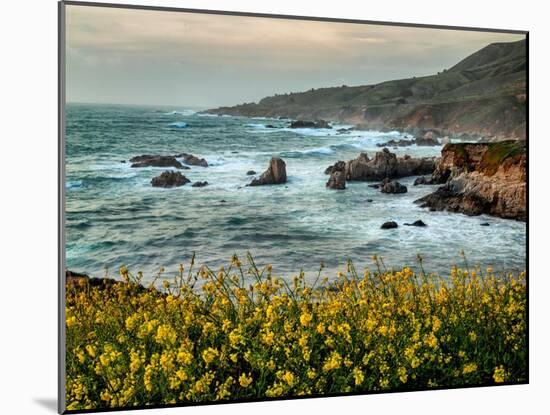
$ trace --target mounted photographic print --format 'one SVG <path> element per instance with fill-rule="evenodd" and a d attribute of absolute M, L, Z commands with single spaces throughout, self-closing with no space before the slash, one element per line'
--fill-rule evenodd
<path fill-rule="evenodd" d="M 528 32 L 133 6 L 60 2 L 60 141 L 59 412 L 82 412 L 484 386 L 528 383 L 527 311 Z"/>

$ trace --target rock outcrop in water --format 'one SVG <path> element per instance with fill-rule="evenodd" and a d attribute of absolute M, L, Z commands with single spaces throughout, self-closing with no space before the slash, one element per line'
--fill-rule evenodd
<path fill-rule="evenodd" d="M 152 187 L 161 187 L 166 188 L 177 187 L 182 186 L 191 181 L 179 172 L 169 171 L 164 171 L 160 176 L 154 177 L 151 181 Z"/>
<path fill-rule="evenodd" d="M 186 168 L 173 156 L 153 155 L 141 155 L 131 158 L 130 160 L 133 164 L 130 166 L 134 168 L 151 167 L 172 167 L 180 169 Z"/>
<path fill-rule="evenodd" d="M 432 210 L 443 210 L 463 213 L 469 215 L 489 214 L 505 218 L 520 220 L 526 220 L 527 215 L 526 202 L 526 153 L 524 142 L 507 141 L 498 143 L 481 143 L 447 144 L 442 151 L 442 155 L 429 181 L 433 183 L 445 183 L 433 193 L 419 199 L 415 202 Z"/>
<path fill-rule="evenodd" d="M 422 220 L 417 220 L 411 223 L 404 223 L 405 226 L 423 227 L 427 226 Z"/>
<path fill-rule="evenodd" d="M 398 224 L 394 221 L 390 221 L 386 222 L 381 225 L 381 229 L 393 229 L 398 228 Z"/>
<path fill-rule="evenodd" d="M 392 139 L 384 143 L 377 144 L 378 147 L 406 147 L 414 145 L 421 146 L 436 146 L 440 145 L 440 143 L 433 131 L 428 131 L 420 137 L 411 140 L 409 139 L 400 139 L 398 140 Z"/>
<path fill-rule="evenodd" d="M 326 168 L 324 172 L 326 174 L 330 174 L 334 171 L 344 171 L 345 173 L 346 162 L 342 161 L 338 161 L 333 165 Z"/>
<path fill-rule="evenodd" d="M 436 159 L 428 157 L 420 158 L 413 158 L 409 156 L 398 157 L 385 148 L 382 151 L 375 154 L 374 158 L 370 159 L 366 153 L 361 153 L 356 159 L 345 162 L 340 161 L 326 169 L 324 173 L 330 173 L 337 166 L 341 167 L 343 162 L 347 181 L 378 181 L 386 179 L 395 179 L 403 177 L 419 175 L 430 174 L 434 171 Z"/>
<path fill-rule="evenodd" d="M 337 163 L 331 170 L 329 179 L 326 184 L 327 188 L 339 190 L 344 190 L 346 187 L 345 168 L 345 164 L 342 163 L 340 164 Z"/>
<path fill-rule="evenodd" d="M 414 143 L 418 146 L 435 146 L 440 145 L 440 143 L 433 131 L 428 131 L 421 137 L 415 138 Z"/>
<path fill-rule="evenodd" d="M 253 179 L 249 186 L 269 185 L 276 184 L 282 184 L 286 183 L 287 179 L 286 170 L 286 164 L 281 158 L 275 157 L 270 160 L 269 168 L 258 178 Z"/>
<path fill-rule="evenodd" d="M 289 128 L 315 128 L 319 129 L 321 128 L 326 129 L 330 129 L 332 128 L 328 122 L 324 120 L 320 119 L 319 120 L 313 121 L 308 121 L 300 120 L 292 121 L 289 126 Z"/>
<path fill-rule="evenodd" d="M 407 192 L 407 187 L 398 182 L 394 180 L 393 181 L 388 179 L 383 182 L 380 188 L 381 193 L 396 194 L 408 193 Z"/>
<path fill-rule="evenodd" d="M 191 154 L 186 153 L 182 153 L 177 155 L 174 157 L 182 158 L 186 164 L 196 166 L 204 167 L 208 167 L 208 163 L 207 162 L 204 158 L 200 158 Z"/>
<path fill-rule="evenodd" d="M 434 184 L 438 184 L 436 183 L 432 183 L 432 178 L 430 177 L 425 176 L 421 176 L 416 178 L 413 184 L 414 186 L 423 185 Z"/>

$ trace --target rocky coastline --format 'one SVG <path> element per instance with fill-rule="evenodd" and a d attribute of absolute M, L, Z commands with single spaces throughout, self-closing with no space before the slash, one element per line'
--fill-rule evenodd
<path fill-rule="evenodd" d="M 328 87 L 265 97 L 258 102 L 210 109 L 204 112 L 212 114 L 253 117 L 286 118 L 298 120 L 314 120 L 321 119 L 331 122 L 354 125 L 357 130 L 399 131 L 421 139 L 428 130 L 439 136 L 468 141 L 526 140 L 526 46 L 524 40 L 515 42 L 491 44 L 467 57 L 452 67 L 430 76 L 393 80 L 372 85 Z"/>
<path fill-rule="evenodd" d="M 457 212 L 469 215 L 489 214 L 503 218 L 526 221 L 527 217 L 527 165 L 527 159 L 526 148 L 523 142 L 511 141 L 496 143 L 473 143 L 447 144 L 442 151 L 442 155 L 430 177 L 422 181 L 427 184 L 444 184 L 434 192 L 417 200 L 418 204 L 433 211 L 446 211 Z"/>
<path fill-rule="evenodd" d="M 336 171 L 344 171 L 346 181 L 381 181 L 385 179 L 395 179 L 403 177 L 431 174 L 435 170 L 436 158 L 432 157 L 413 158 L 407 155 L 400 157 L 385 147 L 382 151 L 376 153 L 374 157 L 370 159 L 367 153 L 362 153 L 355 159 L 346 162 L 339 161 L 325 170 L 325 174 L 331 174 Z"/>
<path fill-rule="evenodd" d="M 407 192 L 407 187 L 394 180 L 403 177 L 418 176 L 413 185 L 441 185 L 435 191 L 415 201 L 419 205 L 432 211 L 447 211 L 473 215 L 487 214 L 507 219 L 525 221 L 527 217 L 526 200 L 526 147 L 523 141 L 506 141 L 497 143 L 460 143 L 448 144 L 442 149 L 441 158 L 413 158 L 409 156 L 398 157 L 385 148 L 370 159 L 366 153 L 361 153 L 356 159 L 348 161 L 339 161 L 325 170 L 330 176 L 326 184 L 326 188 L 342 190 L 346 188 L 346 181 L 370 181 L 379 182 L 369 186 L 379 189 L 382 193 L 397 194 Z"/>
<path fill-rule="evenodd" d="M 440 185 L 435 191 L 415 201 L 419 205 L 432 211 L 447 211 L 473 215 L 487 214 L 503 218 L 525 221 L 527 217 L 526 200 L 526 149 L 524 141 L 505 141 L 496 143 L 447 143 L 441 151 L 441 157 L 428 157 L 414 158 L 408 155 L 398 157 L 387 148 L 377 152 L 370 158 L 367 153 L 360 153 L 357 158 L 346 161 L 341 160 L 326 168 L 324 173 L 329 175 L 325 188 L 336 190 L 346 190 L 346 182 L 375 182 L 369 186 L 379 189 L 381 193 L 392 194 L 402 194 L 408 191 L 407 187 L 396 180 L 400 178 L 418 176 L 414 182 L 414 186 L 431 185 Z M 172 167 L 176 169 L 191 169 L 188 165 L 204 167 L 208 166 L 206 159 L 185 153 L 173 156 L 159 155 L 141 155 L 130 159 L 133 167 Z M 260 175 L 252 178 L 248 186 L 274 185 L 287 183 L 286 161 L 278 157 L 272 157 L 267 169 Z M 167 170 L 151 180 L 152 187 L 169 188 L 182 186 L 192 182 L 178 171 Z M 197 181 L 191 185 L 196 188 L 207 186 L 208 181 Z M 250 176 L 256 176 L 256 172 L 250 170 L 245 173 Z M 430 136 L 426 139 L 431 140 L 434 136 Z M 177 159 L 183 159 L 183 164 Z"/>

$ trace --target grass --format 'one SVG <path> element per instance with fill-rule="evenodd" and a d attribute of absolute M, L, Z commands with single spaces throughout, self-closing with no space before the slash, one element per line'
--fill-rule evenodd
<path fill-rule="evenodd" d="M 521 141 L 502 141 L 493 143 L 449 143 L 444 146 L 442 152 L 451 151 L 455 153 L 455 165 L 461 166 L 470 163 L 470 157 L 466 147 L 473 146 L 487 147 L 481 158 L 479 165 L 481 171 L 488 175 L 493 175 L 503 163 L 509 160 L 513 163 L 526 153 L 526 149 L 525 142 Z"/>
<path fill-rule="evenodd" d="M 517 141 L 503 141 L 501 142 L 489 144 L 487 151 L 484 154 L 481 161 L 481 167 L 487 174 L 491 175 L 495 173 L 500 165 L 506 160 L 510 159 L 511 160 L 526 153 L 525 142 Z"/>
<path fill-rule="evenodd" d="M 157 283 L 162 280 L 162 289 L 141 286 L 141 273 L 134 276 L 124 267 L 119 271 L 124 283 L 92 284 L 85 280 L 68 284 L 66 302 L 66 397 L 68 410 L 297 396 L 525 382 L 527 378 L 526 353 L 526 290 L 524 274 L 496 276 L 492 271 L 452 269 L 449 278 L 415 273 L 408 267 L 394 273 L 384 271 L 375 257 L 374 271 L 366 270 L 359 275 L 350 261 L 346 271 L 328 280 L 320 269 L 314 282 L 307 283 L 303 273 L 288 282 L 275 276 L 269 265 L 260 269 L 249 255 L 246 265 L 235 256 L 229 267 L 214 271 L 204 267 L 185 271 L 183 265 L 173 278 L 164 279 L 164 273 L 159 273 Z"/>

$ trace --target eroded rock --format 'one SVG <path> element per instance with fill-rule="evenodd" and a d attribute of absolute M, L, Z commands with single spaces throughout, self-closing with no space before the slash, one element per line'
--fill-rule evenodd
<path fill-rule="evenodd" d="M 204 167 L 208 167 L 208 163 L 207 162 L 204 158 L 200 158 L 191 154 L 186 153 L 182 153 L 177 155 L 174 157 L 182 158 L 186 164 L 196 166 Z"/>
<path fill-rule="evenodd" d="M 286 183 L 287 179 L 286 172 L 286 164 L 281 158 L 275 157 L 270 160 L 269 168 L 258 178 L 253 179 L 249 186 L 267 185 L 276 184 L 281 184 Z"/>
<path fill-rule="evenodd" d="M 381 185 L 380 190 L 382 193 L 395 194 L 399 194 L 406 193 L 407 191 L 407 187 L 396 181 L 387 180 Z"/>
<path fill-rule="evenodd" d="M 435 158 L 413 158 L 407 155 L 398 158 L 395 153 L 390 152 L 386 147 L 381 151 L 376 153 L 372 159 L 365 153 L 361 153 L 356 159 L 345 162 L 346 181 L 379 181 L 387 178 L 394 179 L 403 177 L 427 174 L 432 174 L 435 166 Z M 329 166 L 325 171 L 328 175 L 336 166 L 344 162 L 340 161 L 333 166 Z"/>
<path fill-rule="evenodd" d="M 185 168 L 174 156 L 156 155 L 141 155 L 131 158 L 130 160 L 133 164 L 130 166 L 134 168 L 153 167 L 172 167 L 180 169 Z"/>
<path fill-rule="evenodd" d="M 160 176 L 154 177 L 151 181 L 152 187 L 161 187 L 166 188 L 177 187 L 182 186 L 191 181 L 179 172 L 171 171 L 164 171 Z"/>
<path fill-rule="evenodd" d="M 524 142 L 511 141 L 494 143 L 473 143 L 447 144 L 442 151 L 442 156 L 431 178 L 434 183 L 446 183 L 434 192 L 415 201 L 423 207 L 438 211 L 443 210 L 463 213 L 469 215 L 489 214 L 505 218 L 525 221 L 527 216 L 526 201 L 526 166 L 527 158 Z"/>

